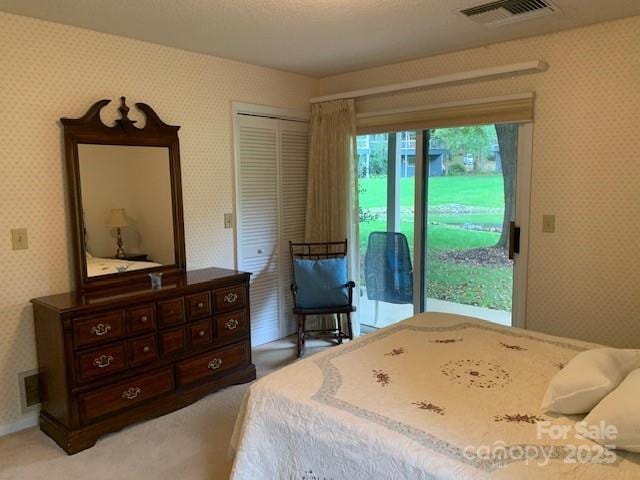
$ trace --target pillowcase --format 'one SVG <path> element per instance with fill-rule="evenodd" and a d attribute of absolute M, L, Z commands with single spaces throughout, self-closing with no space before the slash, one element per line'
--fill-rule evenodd
<path fill-rule="evenodd" d="M 552 378 L 541 405 L 544 410 L 565 414 L 581 414 L 589 412 L 595 405 L 620 384 L 630 371 L 640 367 L 640 350 L 607 348 L 600 348 L 582 352 L 577 355 L 559 372 Z"/>
<path fill-rule="evenodd" d="M 602 400 L 587 416 L 584 420 L 588 434 L 583 435 L 602 445 L 613 445 L 617 449 L 640 453 L 640 410 L 637 405 L 640 398 L 640 369 L 636 369 L 625 378 L 620 385 Z M 609 437 L 606 429 L 612 426 L 617 429 L 617 433 Z"/>
<path fill-rule="evenodd" d="M 296 299 L 296 306 L 300 308 L 316 308 L 342 306 L 349 305 L 348 293 L 346 288 L 347 278 L 347 268 L 346 257 L 312 260 L 314 259 L 293 259 L 293 265 L 295 282 L 298 288 Z"/>

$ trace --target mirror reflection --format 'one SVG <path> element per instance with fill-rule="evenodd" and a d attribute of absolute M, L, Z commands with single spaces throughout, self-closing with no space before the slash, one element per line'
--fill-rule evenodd
<path fill-rule="evenodd" d="M 86 255 L 87 275 L 91 277 L 176 264 L 175 254 L 170 171 L 169 149 L 161 147 L 78 144 L 78 152 Z"/>

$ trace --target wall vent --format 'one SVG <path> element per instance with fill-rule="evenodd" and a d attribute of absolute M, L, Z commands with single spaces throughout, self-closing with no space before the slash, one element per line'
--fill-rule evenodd
<path fill-rule="evenodd" d="M 493 27 L 525 20 L 537 17 L 545 16 L 560 13 L 560 9 L 549 0 L 499 0 L 468 8 L 459 12 L 475 22 L 487 27 Z"/>
<path fill-rule="evenodd" d="M 29 371 L 18 373 L 21 410 L 22 414 L 24 414 L 39 409 L 41 401 L 40 378 L 39 370 L 35 369 Z"/>

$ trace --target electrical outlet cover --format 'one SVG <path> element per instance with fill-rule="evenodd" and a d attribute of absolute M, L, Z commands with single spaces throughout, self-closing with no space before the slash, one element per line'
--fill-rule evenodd
<path fill-rule="evenodd" d="M 21 228 L 17 229 L 11 229 L 12 241 L 12 246 L 13 250 L 23 250 L 28 248 L 27 228 Z"/>

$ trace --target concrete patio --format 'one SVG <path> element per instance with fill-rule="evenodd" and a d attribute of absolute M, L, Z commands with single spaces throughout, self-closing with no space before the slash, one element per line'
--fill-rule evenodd
<path fill-rule="evenodd" d="M 413 305 L 409 304 L 394 304 L 382 302 L 378 302 L 378 316 L 376 322 L 375 307 L 376 301 L 368 300 L 366 294 L 360 297 L 360 302 L 358 307 L 360 324 L 376 328 L 381 328 L 396 323 L 413 315 Z M 426 312 L 441 312 L 475 317 L 506 326 L 511 326 L 511 312 L 497 310 L 445 301 L 431 298 L 427 298 L 426 307 Z"/>

